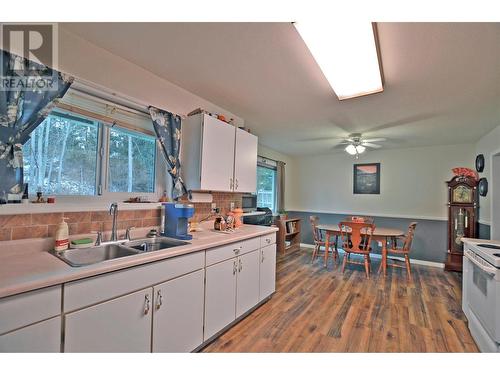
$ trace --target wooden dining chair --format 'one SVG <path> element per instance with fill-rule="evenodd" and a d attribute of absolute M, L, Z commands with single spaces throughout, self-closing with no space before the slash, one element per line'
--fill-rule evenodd
<path fill-rule="evenodd" d="M 319 251 L 321 246 L 325 246 L 325 240 L 322 231 L 317 228 L 319 221 L 319 216 L 310 216 L 309 219 L 312 229 L 314 244 L 314 248 L 311 261 L 313 263 Z M 335 242 L 328 245 L 331 247 L 334 260 L 335 262 L 338 257 L 337 244 L 338 246 L 338 236 L 335 236 Z M 329 251 L 329 249 L 325 249 L 325 251 Z"/>
<path fill-rule="evenodd" d="M 395 255 L 404 256 L 405 266 L 400 265 L 395 263 L 387 263 L 387 266 L 402 268 L 406 268 L 408 278 L 412 277 L 411 276 L 411 270 L 409 258 L 409 255 L 417 224 L 417 222 L 411 222 L 405 235 L 393 239 L 392 247 L 387 249 L 388 255 L 394 254 Z M 402 240 L 402 246 L 398 248 L 397 240 Z"/>
<path fill-rule="evenodd" d="M 371 246 L 370 246 L 373 233 L 375 229 L 375 225 L 371 223 L 340 222 L 339 225 L 341 235 L 342 247 L 345 253 L 343 260 L 342 270 L 343 274 L 347 263 L 364 265 L 367 278 L 370 276 L 371 264 L 370 254 Z M 349 259 L 351 254 L 356 254 L 363 255 L 364 262 L 353 261 Z"/>

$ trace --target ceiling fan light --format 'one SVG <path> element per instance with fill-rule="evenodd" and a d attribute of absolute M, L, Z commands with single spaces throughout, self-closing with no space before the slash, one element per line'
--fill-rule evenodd
<path fill-rule="evenodd" d="M 356 148 L 353 144 L 349 144 L 345 149 L 345 151 L 351 155 L 355 155 L 357 152 Z"/>
<path fill-rule="evenodd" d="M 357 145 L 359 146 L 356 146 L 357 153 L 361 154 L 362 153 L 366 150 L 366 147 L 361 145 Z"/>

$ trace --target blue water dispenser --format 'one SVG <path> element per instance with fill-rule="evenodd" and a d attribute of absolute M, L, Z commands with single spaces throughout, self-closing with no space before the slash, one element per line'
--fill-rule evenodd
<path fill-rule="evenodd" d="M 174 203 L 161 203 L 164 207 L 162 220 L 164 229 L 163 236 L 175 238 L 183 240 L 188 240 L 192 239 L 192 235 L 188 234 L 188 219 L 192 217 L 194 213 L 194 208 L 192 204 Z"/>

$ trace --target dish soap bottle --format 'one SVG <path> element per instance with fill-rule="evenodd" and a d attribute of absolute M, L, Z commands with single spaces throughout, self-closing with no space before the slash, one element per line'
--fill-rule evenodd
<path fill-rule="evenodd" d="M 55 234 L 55 249 L 56 251 L 60 251 L 68 249 L 69 241 L 69 235 L 68 224 L 64 220 L 68 218 L 63 217 L 61 222 L 58 227 Z"/>

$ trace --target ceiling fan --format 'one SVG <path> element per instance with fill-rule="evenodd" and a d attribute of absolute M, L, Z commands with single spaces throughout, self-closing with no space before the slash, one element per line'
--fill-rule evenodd
<path fill-rule="evenodd" d="M 359 158 L 359 154 L 363 153 L 368 148 L 378 149 L 382 147 L 382 146 L 374 142 L 381 142 L 386 141 L 386 138 L 380 138 L 364 139 L 361 133 L 351 133 L 348 137 L 343 139 L 338 145 L 348 145 L 343 149 L 351 155 L 356 156 L 356 158 Z"/>

